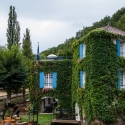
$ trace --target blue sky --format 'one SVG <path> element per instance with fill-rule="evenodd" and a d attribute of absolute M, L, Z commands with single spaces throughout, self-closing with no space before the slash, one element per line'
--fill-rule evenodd
<path fill-rule="evenodd" d="M 21 37 L 20 42 L 22 42 L 23 36 L 25 32 L 26 28 L 29 28 L 31 36 L 32 46 L 33 51 L 36 55 L 37 51 L 37 45 L 39 41 L 40 51 L 40 52 L 52 47 L 57 46 L 60 44 L 65 42 L 65 40 L 75 36 L 76 32 L 84 28 L 82 27 L 85 26 L 90 26 L 95 22 L 100 20 L 106 16 L 107 15 L 112 16 L 114 13 L 125 5 L 125 0 L 72 0 L 22 0 L 1 0 L 0 3 L 0 45 L 5 45 L 7 42 L 6 34 L 7 24 L 9 9 L 10 5 L 15 6 L 17 15 L 17 20 L 19 21 L 21 29 Z"/>

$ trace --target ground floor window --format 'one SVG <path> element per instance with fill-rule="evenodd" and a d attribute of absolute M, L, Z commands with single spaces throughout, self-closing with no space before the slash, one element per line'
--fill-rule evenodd
<path fill-rule="evenodd" d="M 52 73 L 47 73 L 49 74 L 45 74 L 44 79 L 44 88 L 52 88 Z"/>
<path fill-rule="evenodd" d="M 125 73 L 122 71 L 121 70 L 120 77 L 120 84 L 121 88 L 125 88 Z"/>
<path fill-rule="evenodd" d="M 40 88 L 56 88 L 57 86 L 57 72 L 52 72 L 48 73 L 40 72 L 39 76 Z"/>
<path fill-rule="evenodd" d="M 80 71 L 80 87 L 84 88 L 85 86 L 85 79 L 86 73 L 84 71 Z"/>

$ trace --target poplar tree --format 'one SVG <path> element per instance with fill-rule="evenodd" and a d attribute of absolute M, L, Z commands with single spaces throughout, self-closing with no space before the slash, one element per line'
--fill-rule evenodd
<path fill-rule="evenodd" d="M 29 71 L 31 66 L 31 64 L 30 66 L 33 55 L 32 52 L 32 48 L 31 44 L 32 46 L 30 36 L 30 31 L 27 27 L 26 32 L 24 35 L 23 42 L 22 42 L 23 56 L 25 56 L 27 59 L 27 64 L 29 67 Z M 25 90 L 27 87 L 28 83 L 27 81 L 25 85 L 24 83 L 23 90 L 23 98 L 25 102 Z"/>
<path fill-rule="evenodd" d="M 10 49 L 12 45 L 16 45 L 19 46 L 20 45 L 19 40 L 20 42 L 20 26 L 18 21 L 17 20 L 17 15 L 15 9 L 15 7 L 14 6 L 10 6 L 10 11 L 8 15 L 9 15 L 8 22 L 8 26 L 6 35 L 7 37 L 7 45 L 8 49 Z"/>
<path fill-rule="evenodd" d="M 26 32 L 24 35 L 22 46 L 23 50 L 23 55 L 28 58 L 32 60 L 33 55 L 32 52 L 32 45 L 30 37 L 30 31 L 27 27 Z"/>

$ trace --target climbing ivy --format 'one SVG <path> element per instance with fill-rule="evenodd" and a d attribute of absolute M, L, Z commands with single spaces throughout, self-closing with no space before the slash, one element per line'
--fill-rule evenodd
<path fill-rule="evenodd" d="M 124 120 L 125 120 L 125 91 L 123 88 L 122 90 L 118 90 L 117 93 L 117 100 L 116 109 L 118 116 L 119 117 Z"/>
<path fill-rule="evenodd" d="M 32 108 L 36 110 L 37 109 L 38 110 L 40 106 L 40 104 L 39 106 L 41 98 L 39 85 L 38 82 L 39 84 L 38 77 L 38 73 L 36 67 L 36 62 L 34 61 L 32 61 L 30 70 L 30 74 L 29 79 L 30 79 L 29 88 L 29 96 L 30 102 L 32 106 Z"/>
<path fill-rule="evenodd" d="M 125 39 L 125 37 L 115 34 L 107 32 L 100 28 L 90 32 L 85 36 L 73 44 L 74 51 L 73 66 L 72 90 L 72 104 L 78 103 L 80 108 L 80 113 L 81 117 L 84 114 L 88 123 L 88 124 L 92 123 L 97 120 L 101 123 L 108 123 L 113 122 L 117 119 L 118 113 L 116 109 L 116 105 L 118 105 L 117 100 L 118 97 L 116 93 L 117 93 L 118 89 L 118 79 L 117 72 L 121 67 L 121 65 L 124 70 L 125 68 L 125 59 L 121 59 L 117 56 L 116 52 L 117 52 L 116 46 L 113 42 L 114 39 L 118 39 L 120 38 Z M 86 79 L 85 88 L 80 88 L 79 85 L 80 82 L 79 71 L 82 70 L 86 72 Z M 85 43 L 86 45 L 86 57 L 82 59 L 79 59 L 79 46 L 77 46 L 81 43 Z"/>
<path fill-rule="evenodd" d="M 41 89 L 41 95 L 42 97 L 47 96 L 52 97 L 56 99 L 58 99 L 58 104 L 63 108 L 71 108 L 71 90 L 72 74 L 72 60 L 65 59 L 65 60 L 48 61 L 40 61 L 37 63 L 37 67 L 38 73 L 42 72 L 47 73 L 53 72 L 57 72 L 57 88 L 53 89 Z"/>

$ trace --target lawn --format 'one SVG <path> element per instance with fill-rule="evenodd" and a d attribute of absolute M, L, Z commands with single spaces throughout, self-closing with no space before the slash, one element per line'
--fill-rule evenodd
<path fill-rule="evenodd" d="M 38 124 L 42 124 L 42 125 L 46 124 L 44 125 L 48 124 L 49 125 L 51 122 L 53 118 L 54 120 L 55 116 L 52 114 L 39 114 L 38 117 Z M 28 115 L 20 115 L 21 121 L 24 122 L 28 122 Z M 30 116 L 30 120 L 31 122 L 33 117 L 31 114 Z M 33 119 L 36 119 L 36 115 L 35 118 Z"/>

